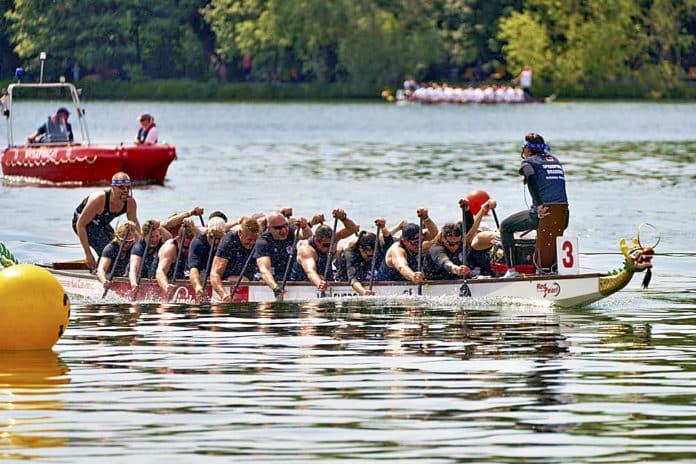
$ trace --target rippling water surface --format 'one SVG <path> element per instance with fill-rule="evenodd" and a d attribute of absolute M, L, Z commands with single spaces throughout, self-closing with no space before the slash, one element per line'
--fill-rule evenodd
<path fill-rule="evenodd" d="M 107 304 L 100 301 L 75 302 L 67 332 L 50 352 L 0 353 L 0 458 L 58 462 L 429 462 L 593 463 L 686 462 L 696 461 L 696 361 L 694 237 L 696 159 L 696 104 L 558 103 L 544 105 L 403 107 L 371 104 L 262 104 L 86 103 L 93 141 L 115 143 L 131 139 L 136 128 L 135 116 L 144 109 L 155 113 L 162 137 L 176 145 L 180 157 L 170 168 L 166 185 L 136 188 L 140 219 L 165 216 L 198 204 L 236 216 L 290 205 L 304 216 L 341 207 L 366 227 L 381 214 L 391 223 L 414 218 L 416 206 L 427 206 L 439 224 L 458 218 L 457 200 L 473 188 L 483 188 L 498 200 L 500 218 L 526 207 L 523 188 L 516 175 L 521 137 L 530 130 L 541 132 L 566 166 L 572 214 L 568 234 L 580 238 L 582 269 L 604 271 L 621 266 L 618 238 L 632 238 L 641 221 L 657 225 L 662 236 L 650 289 L 642 290 L 637 279 L 625 291 L 585 308 L 559 309 L 522 301 L 438 299 L 358 299 L 286 304 L 196 306 Z M 0 239 L 25 263 L 80 258 L 80 249 L 69 225 L 73 208 L 95 187 L 60 188 L 0 184 Z M 33 131 L 34 119 L 18 122 L 19 134 Z M 38 104 L 30 103 L 25 111 L 43 114 Z"/>

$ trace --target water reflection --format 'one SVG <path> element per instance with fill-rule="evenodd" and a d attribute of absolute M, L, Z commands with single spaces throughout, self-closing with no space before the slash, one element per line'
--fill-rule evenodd
<path fill-rule="evenodd" d="M 68 446 L 68 439 L 60 429 L 58 416 L 65 406 L 65 401 L 62 397 L 66 392 L 70 379 L 68 375 L 69 369 L 52 349 L 38 351 L 0 351 L 0 429 L 0 459 L 30 459 L 40 457 L 39 449 L 62 447 Z"/>

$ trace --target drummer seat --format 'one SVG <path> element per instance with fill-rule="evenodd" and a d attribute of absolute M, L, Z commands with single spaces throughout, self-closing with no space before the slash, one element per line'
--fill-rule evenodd
<path fill-rule="evenodd" d="M 556 237 L 562 236 L 566 225 L 566 220 L 568 212 L 568 204 L 564 203 L 548 203 L 543 205 L 548 207 L 549 215 L 539 219 L 537 231 L 536 245 L 534 255 L 534 263 L 537 273 L 552 273 L 557 272 L 556 251 Z"/>

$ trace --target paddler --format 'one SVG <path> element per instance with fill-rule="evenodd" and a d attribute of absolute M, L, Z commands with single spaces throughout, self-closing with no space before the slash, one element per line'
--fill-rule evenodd
<path fill-rule="evenodd" d="M 157 266 L 157 256 L 160 249 L 164 243 L 173 236 L 165 229 L 157 219 L 150 219 L 142 227 L 142 238 L 137 240 L 131 251 L 129 270 L 129 278 L 131 286 L 131 290 L 135 296 L 138 294 L 140 277 L 154 279 Z M 149 236 L 149 243 L 146 242 Z"/>
<path fill-rule="evenodd" d="M 303 217 L 298 218 L 294 223 L 290 223 L 285 215 L 280 212 L 275 212 L 267 215 L 267 230 L 260 235 L 254 248 L 252 259 L 255 259 L 262 279 L 273 292 L 277 300 L 282 301 L 285 291 L 281 285 L 288 276 L 285 271 L 289 261 L 295 255 L 296 235 L 298 239 L 306 239 L 312 236 L 313 232 L 307 219 Z"/>
<path fill-rule="evenodd" d="M 205 232 L 197 235 L 191 242 L 187 260 L 190 281 L 196 296 L 196 301 L 200 303 L 207 301 L 204 285 L 210 271 L 207 267 L 209 260 L 212 266 L 212 259 L 216 250 L 218 249 L 220 242 L 225 233 L 226 227 L 225 221 L 220 217 L 215 217 L 209 220 Z"/>
<path fill-rule="evenodd" d="M 85 198 L 75 210 L 72 225 L 73 229 L 78 236 L 84 252 L 87 266 L 90 270 L 96 270 L 97 262 L 90 247 L 94 250 L 97 256 L 101 256 L 104 249 L 114 235 L 114 231 L 110 224 L 115 218 L 125 214 L 133 231 L 141 229 L 137 216 L 137 204 L 132 194 L 131 178 L 124 172 L 118 172 L 112 177 L 110 189 L 96 192 Z"/>
<path fill-rule="evenodd" d="M 175 279 L 182 279 L 186 277 L 188 273 L 188 268 L 187 263 L 189 248 L 192 240 L 200 231 L 191 218 L 185 218 L 181 227 L 186 229 L 165 242 L 158 252 L 156 272 L 155 276 L 158 283 L 167 300 L 173 293 L 175 287 L 171 282 Z"/>
<path fill-rule="evenodd" d="M 367 288 L 362 284 L 370 281 L 377 237 L 375 233 L 362 230 L 343 249 L 339 250 L 336 260 L 336 280 L 349 282 L 352 288 L 361 296 L 374 295 L 374 291 Z M 376 273 L 384 258 L 385 251 L 394 243 L 393 234 L 399 231 L 408 222 L 402 221 L 393 230 L 387 229 L 385 217 L 378 217 L 374 222 L 381 232 L 377 249 L 377 256 L 374 260 L 374 272 Z"/>
<path fill-rule="evenodd" d="M 321 293 L 327 290 L 330 281 L 334 280 L 333 263 L 333 259 L 338 242 L 360 230 L 353 220 L 349 218 L 343 209 L 338 208 L 333 210 L 332 214 L 334 218 L 341 221 L 344 226 L 339 230 L 333 230 L 331 226 L 324 224 L 320 225 L 314 232 L 312 237 L 298 242 L 298 250 L 297 259 L 293 266 L 290 280 L 297 281 L 311 281 Z M 336 237 L 331 239 L 334 232 Z"/>
<path fill-rule="evenodd" d="M 258 271 L 255 260 L 249 259 L 261 231 L 259 221 L 252 217 L 243 217 L 238 221 L 239 225 L 226 233 L 217 249 L 213 260 L 210 278 L 211 286 L 223 302 L 232 302 L 232 296 L 224 289 L 223 280 L 231 280 L 238 281 L 241 275 L 243 280 L 249 281 L 254 279 Z"/>
<path fill-rule="evenodd" d="M 376 279 L 380 281 L 410 281 L 416 283 L 422 283 L 425 278 L 425 273 L 417 268 L 419 247 L 421 248 L 422 258 L 437 238 L 439 231 L 437 225 L 429 216 L 427 208 L 417 208 L 417 216 L 422 219 L 425 230 L 421 231 L 419 224 L 409 223 L 403 226 L 400 240 L 396 242 L 389 248 L 377 274 Z M 422 242 L 422 247 L 418 246 L 423 233 Z"/>
<path fill-rule="evenodd" d="M 125 276 L 130 259 L 132 248 L 135 240 L 139 238 L 139 231 L 131 228 L 127 222 L 118 226 L 117 230 L 114 234 L 113 239 L 104 249 L 101 255 L 97 271 L 97 276 L 99 280 L 104 286 L 105 289 L 111 286 L 113 277 Z"/>

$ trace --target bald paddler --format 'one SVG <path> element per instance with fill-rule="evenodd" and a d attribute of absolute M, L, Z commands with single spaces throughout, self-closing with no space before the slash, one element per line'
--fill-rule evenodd
<path fill-rule="evenodd" d="M 101 256 L 102 251 L 114 236 L 114 230 L 110 224 L 115 218 L 125 214 L 128 220 L 132 230 L 140 230 L 140 225 L 137 216 L 137 204 L 132 195 L 132 187 L 130 178 L 125 172 L 118 172 L 112 177 L 110 189 L 96 192 L 85 198 L 75 210 L 72 223 L 73 229 L 78 236 L 84 252 L 87 267 L 92 270 L 96 269 L 97 261 L 91 250 L 92 248 L 97 256 Z"/>
<path fill-rule="evenodd" d="M 255 259 L 262 279 L 273 292 L 277 300 L 282 301 L 285 291 L 281 286 L 283 282 L 286 267 L 294 255 L 295 235 L 300 239 L 306 239 L 314 235 L 306 218 L 300 217 L 294 224 L 290 223 L 285 215 L 280 212 L 275 212 L 267 215 L 267 229 L 259 237 L 252 253 L 252 259 Z"/>

